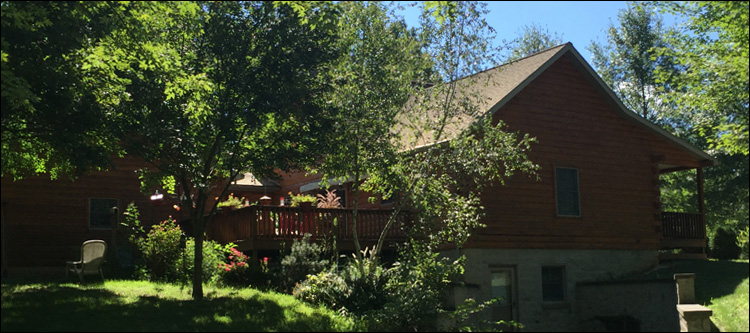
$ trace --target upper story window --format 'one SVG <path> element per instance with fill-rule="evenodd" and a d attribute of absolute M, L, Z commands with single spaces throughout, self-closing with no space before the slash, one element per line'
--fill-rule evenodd
<path fill-rule="evenodd" d="M 570 216 L 577 217 L 581 215 L 580 204 L 578 169 L 572 168 L 563 168 L 557 167 L 555 170 L 555 182 L 556 190 L 557 212 L 557 216 Z"/>
<path fill-rule="evenodd" d="M 92 229 L 111 229 L 116 228 L 118 221 L 118 217 L 119 203 L 118 199 L 110 198 L 89 198 L 89 227 Z"/>

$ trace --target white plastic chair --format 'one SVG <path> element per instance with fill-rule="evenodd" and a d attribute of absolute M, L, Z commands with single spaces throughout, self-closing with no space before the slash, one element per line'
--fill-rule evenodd
<path fill-rule="evenodd" d="M 84 282 L 83 275 L 99 274 L 102 278 L 102 281 L 104 281 L 102 266 L 105 261 L 106 248 L 107 248 L 106 242 L 102 240 L 88 240 L 83 243 L 81 247 L 81 260 L 77 261 L 66 261 L 66 279 L 71 271 L 72 272 L 78 275 L 82 284 Z"/>

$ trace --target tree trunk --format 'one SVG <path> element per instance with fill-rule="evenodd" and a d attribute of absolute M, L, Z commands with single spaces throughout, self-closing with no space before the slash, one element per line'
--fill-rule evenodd
<path fill-rule="evenodd" d="M 194 300 L 198 300 L 199 301 L 203 299 L 202 272 L 202 267 L 203 257 L 202 248 L 204 240 L 204 232 L 206 223 L 203 222 L 205 217 L 201 216 L 192 220 L 198 223 L 193 222 L 194 252 L 193 288 L 192 295 Z M 198 211 L 202 211 L 202 209 L 198 209 Z"/>
<path fill-rule="evenodd" d="M 362 260 L 362 256 L 361 247 L 358 239 L 357 224 L 358 201 L 359 195 L 359 174 L 358 169 L 355 173 L 354 181 L 352 186 L 353 198 L 352 223 L 353 240 L 355 248 L 356 256 L 361 264 Z"/>

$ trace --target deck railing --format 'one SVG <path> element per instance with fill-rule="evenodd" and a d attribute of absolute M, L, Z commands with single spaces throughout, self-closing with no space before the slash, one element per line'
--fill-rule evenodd
<path fill-rule="evenodd" d="M 670 212 L 662 212 L 662 238 L 683 239 L 705 239 L 705 227 L 703 223 L 701 214 Z"/>
<path fill-rule="evenodd" d="M 310 233 L 313 238 L 329 237 L 336 235 L 339 240 L 353 240 L 353 230 L 352 226 L 353 214 L 352 209 L 307 208 L 276 206 L 252 206 L 215 215 L 207 227 L 207 238 L 223 243 L 257 239 L 266 240 L 289 240 L 302 237 L 306 233 Z M 377 240 L 391 215 L 392 210 L 374 209 L 359 209 L 357 213 L 357 232 L 360 240 Z M 404 234 L 400 226 L 405 220 L 402 213 L 398 218 L 386 236 L 391 239 L 404 239 Z"/>

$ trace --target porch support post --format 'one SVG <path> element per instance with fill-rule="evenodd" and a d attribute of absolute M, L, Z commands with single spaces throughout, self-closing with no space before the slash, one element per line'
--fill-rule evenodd
<path fill-rule="evenodd" d="M 0 219 L 0 237 L 3 239 L 0 245 L 2 249 L 2 277 L 4 278 L 8 276 L 8 265 L 6 253 L 7 235 L 5 224 L 6 224 L 5 213 L 6 210 L 9 205 L 8 201 L 2 201 L 2 208 L 0 211 L 1 216 Z"/>
<path fill-rule="evenodd" d="M 704 184 L 704 177 L 702 167 L 696 168 L 697 174 L 698 205 L 701 222 L 701 226 L 703 235 L 703 253 L 706 253 L 707 240 L 706 231 L 706 214 L 705 207 Z"/>

